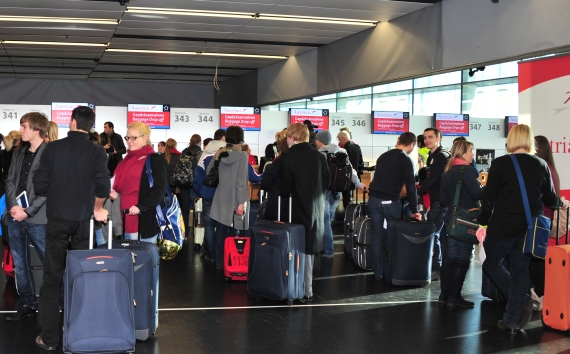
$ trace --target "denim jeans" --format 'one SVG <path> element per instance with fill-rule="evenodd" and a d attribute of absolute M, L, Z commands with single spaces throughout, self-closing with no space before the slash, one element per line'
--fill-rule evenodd
<path fill-rule="evenodd" d="M 97 246 L 99 246 L 106 243 L 107 241 L 104 236 L 102 227 L 101 229 L 97 229 L 93 230 L 95 231 L 96 242 Z"/>
<path fill-rule="evenodd" d="M 447 246 L 446 257 L 450 259 L 455 259 L 463 261 L 468 261 L 469 263 L 472 254 L 474 245 L 455 239 L 451 237 L 447 237 Z"/>
<path fill-rule="evenodd" d="M 331 223 L 334 219 L 335 213 L 338 206 L 340 202 L 341 192 L 333 192 L 327 189 L 326 195 L 326 199 L 324 217 L 324 227 L 325 249 L 324 253 L 327 255 L 334 255 L 334 251 L 333 236 L 332 230 Z"/>
<path fill-rule="evenodd" d="M 382 200 L 374 197 L 369 198 L 368 208 L 371 221 L 372 241 L 373 270 L 376 277 L 383 277 L 383 249 L 385 241 L 387 237 L 387 230 L 384 226 L 384 222 L 390 219 L 397 219 L 401 217 L 402 207 L 401 200 L 398 199 L 393 201 Z"/>
<path fill-rule="evenodd" d="M 486 258 L 483 264 L 483 270 L 496 286 L 503 295 L 508 299 L 506 307 L 506 311 L 503 317 L 503 321 L 514 326 L 518 325 L 521 319 L 523 307 L 528 300 L 528 291 L 530 286 L 529 277 L 529 269 L 530 257 L 523 254 L 524 237 L 518 238 L 501 238 L 487 237 L 483 244 L 486 254 Z M 509 256 L 510 266 L 510 271 L 508 271 L 501 265 L 507 255 Z"/>
<path fill-rule="evenodd" d="M 432 261 L 432 270 L 440 272 L 442 261 L 442 257 L 446 249 L 446 244 L 447 240 L 446 237 L 445 229 L 443 229 L 444 220 L 446 209 L 441 207 L 440 203 L 432 201 L 430 205 L 430 211 L 428 212 L 427 221 L 433 223 L 435 227 L 434 247 Z"/>
<path fill-rule="evenodd" d="M 139 234 L 137 233 L 125 233 L 125 239 L 130 240 L 137 240 L 141 242 L 157 243 L 158 234 L 152 237 L 148 238 L 141 238 L 140 240 L 139 239 Z"/>
<path fill-rule="evenodd" d="M 15 267 L 15 275 L 20 304 L 24 305 L 30 308 L 36 308 L 35 286 L 31 270 L 31 258 L 29 244 L 31 242 L 39 253 L 43 263 L 44 259 L 46 243 L 45 239 L 46 231 L 46 225 L 29 223 L 25 219 L 20 222 L 16 221 L 11 217 L 7 215 L 10 240 L 10 246 Z"/>
<path fill-rule="evenodd" d="M 179 188 L 179 192 L 177 196 L 180 206 L 185 226 L 185 237 L 187 238 L 190 234 L 190 230 L 193 225 L 191 225 L 191 221 L 189 219 L 190 210 L 194 200 L 196 198 L 196 194 L 192 188 L 187 189 Z"/>
<path fill-rule="evenodd" d="M 204 252 L 210 259 L 215 260 L 216 254 L 216 250 L 214 241 L 215 239 L 215 230 L 218 223 L 214 220 L 210 218 L 210 214 L 213 198 L 202 198 L 202 203 L 204 220 L 205 224 L 204 239 Z M 220 257 L 224 257 L 221 254 Z"/>

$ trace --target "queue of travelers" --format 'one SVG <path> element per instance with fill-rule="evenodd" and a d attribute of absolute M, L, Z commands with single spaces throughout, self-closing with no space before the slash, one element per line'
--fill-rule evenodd
<path fill-rule="evenodd" d="M 263 218 L 267 220 L 290 220 L 305 227 L 305 301 L 313 301 L 312 280 L 321 258 L 332 260 L 335 254 L 331 224 L 342 194 L 345 204 L 353 201 L 352 190 L 370 190 L 369 211 L 372 228 L 373 273 L 377 279 L 383 279 L 382 250 L 387 231 L 384 225 L 388 220 L 401 218 L 405 208 L 409 217 L 424 220 L 419 210 L 421 203 L 428 209 L 427 220 L 436 226 L 432 267 L 432 280 L 440 280 L 439 303 L 452 307 L 473 308 L 474 303 L 463 298 L 461 292 L 473 252 L 473 245 L 447 236 L 445 224 L 450 223 L 457 182 L 461 179 L 458 207 L 468 209 L 482 205 L 477 236 L 487 256 L 482 268 L 507 300 L 507 310 L 497 326 L 515 333 L 527 324 L 532 310 L 539 306 L 544 289 L 544 262 L 532 260 L 521 252 L 526 226 L 516 174 L 510 156 L 499 157 L 493 163 L 486 188 L 479 183 L 477 169 L 473 169 L 474 145 L 466 139 L 456 139 L 449 151 L 441 146 L 442 133 L 436 128 L 425 128 L 421 141 L 411 132 L 400 134 L 394 148 L 378 156 L 376 174 L 369 187 L 361 182 L 363 163 L 362 152 L 345 126 L 337 135 L 338 144 L 334 143 L 329 130 L 314 131 L 312 124 L 293 124 L 275 134 L 275 142 L 268 147 L 275 155 L 264 160 L 264 171 L 257 171 L 241 127 L 233 126 L 215 131 L 212 139 L 203 139 L 198 133 L 191 136 L 189 145 L 180 152 L 174 138 L 158 143 L 156 153 L 150 141 L 151 129 L 142 122 L 131 123 L 124 138 L 114 132 L 113 122 L 106 122 L 101 136 L 92 130 L 96 114 L 88 106 L 73 109 L 68 136 L 58 140 L 56 125 L 39 112 L 26 113 L 20 120 L 20 129 L 3 137 L 1 189 L 6 193 L 6 210 L 1 220 L 7 227 L 20 298 L 16 313 L 5 317 L 10 322 L 34 315 L 40 308 L 38 346 L 53 351 L 59 344 L 61 325 L 59 313 L 65 256 L 68 249 L 88 249 L 90 218 L 105 224 L 109 217 L 104 202 L 120 204 L 118 210 L 127 210 L 122 226 L 125 238 L 156 243 L 160 231 L 156 219 L 156 209 L 169 189 L 178 196 L 187 229 L 193 224 L 189 217 L 193 201 L 202 197 L 205 232 L 203 258 L 217 268 L 223 268 L 224 240 L 235 232 L 234 213 L 248 218 L 250 197 L 248 182 L 259 184 L 268 196 L 263 209 Z M 529 126 L 521 124 L 514 127 L 507 138 L 507 151 L 517 159 L 524 174 L 532 212 L 553 218 L 553 209 L 567 208 L 569 203 L 559 198 L 559 179 L 547 138 L 540 136 L 534 137 Z M 338 153 L 347 155 L 351 172 L 349 193 L 333 192 L 327 158 Z M 44 266 L 44 278 L 39 300 L 35 296 L 28 249 L 30 242 L 37 249 Z M 176 167 L 184 158 L 191 162 L 192 184 L 181 187 L 176 183 Z M 217 186 L 204 184 L 204 180 L 214 169 L 220 174 Z M 417 184 L 423 163 L 429 171 L 427 177 Z M 17 198 L 26 191 L 28 206 L 18 205 Z M 510 260 L 510 272 L 501 265 L 506 255 Z M 429 195 L 429 207 L 419 199 L 423 195 Z M 418 140 L 425 151 L 416 156 Z M 289 195 L 292 201 L 292 215 L 288 215 Z M 407 193 L 401 200 L 403 185 Z M 148 158 L 151 169 L 144 167 Z"/>

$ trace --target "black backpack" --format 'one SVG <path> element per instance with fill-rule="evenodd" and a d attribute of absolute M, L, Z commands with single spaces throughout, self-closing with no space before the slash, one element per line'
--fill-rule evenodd
<path fill-rule="evenodd" d="M 333 192 L 342 192 L 350 190 L 351 183 L 352 169 L 348 156 L 345 152 L 338 152 L 334 154 L 327 152 L 327 162 L 331 176 L 331 183 L 329 189 Z"/>
<path fill-rule="evenodd" d="M 174 178 L 175 186 L 179 188 L 191 188 L 193 185 L 194 172 L 198 162 L 198 156 L 203 152 L 200 150 L 193 151 L 189 151 L 182 155 L 177 163 L 175 167 L 175 174 Z"/>

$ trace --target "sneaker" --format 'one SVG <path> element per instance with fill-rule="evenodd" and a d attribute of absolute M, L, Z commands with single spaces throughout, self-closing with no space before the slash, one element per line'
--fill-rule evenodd
<path fill-rule="evenodd" d="M 438 271 L 432 271 L 431 274 L 431 281 L 435 281 L 440 280 L 440 272 Z"/>
<path fill-rule="evenodd" d="M 21 320 L 27 317 L 32 316 L 36 313 L 36 309 L 31 308 L 25 305 L 23 305 L 18 308 L 16 314 L 8 316 L 5 319 L 8 321 L 16 321 Z"/>

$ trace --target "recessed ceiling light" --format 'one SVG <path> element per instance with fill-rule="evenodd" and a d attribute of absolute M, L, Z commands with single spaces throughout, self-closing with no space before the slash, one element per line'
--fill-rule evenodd
<path fill-rule="evenodd" d="M 326 23 L 348 25 L 371 26 L 376 26 L 378 21 L 322 17 L 298 16 L 271 14 L 247 13 L 241 12 L 212 11 L 177 9 L 160 8 L 138 7 L 129 7 L 124 11 L 135 13 L 155 14 L 178 15 L 193 16 L 216 17 L 244 18 L 249 19 L 273 20 L 282 21 L 303 22 L 318 23 Z"/>
<path fill-rule="evenodd" d="M 280 60 L 289 58 L 286 56 L 266 55 L 248 54 L 227 53 L 205 52 L 196 52 L 174 51 L 148 50 L 136 49 L 126 49 L 112 48 L 108 48 L 107 51 L 110 52 L 138 53 L 159 54 L 187 55 L 192 55 L 196 56 L 200 55 L 209 56 L 234 57 L 258 58 L 269 59 L 278 59 Z"/>
<path fill-rule="evenodd" d="M 117 19 L 105 19 L 83 18 L 54 17 L 23 16 L 18 16 L 0 15 L 0 21 L 27 22 L 44 22 L 67 23 L 76 23 L 93 24 L 112 25 L 116 25 L 121 21 Z"/>
<path fill-rule="evenodd" d="M 52 42 L 30 41 L 8 40 L 2 40 L 1 43 L 4 44 L 13 44 L 36 45 L 43 45 L 66 46 L 86 46 L 101 47 L 105 47 L 109 44 L 99 43 L 89 43 L 67 42 Z"/>

